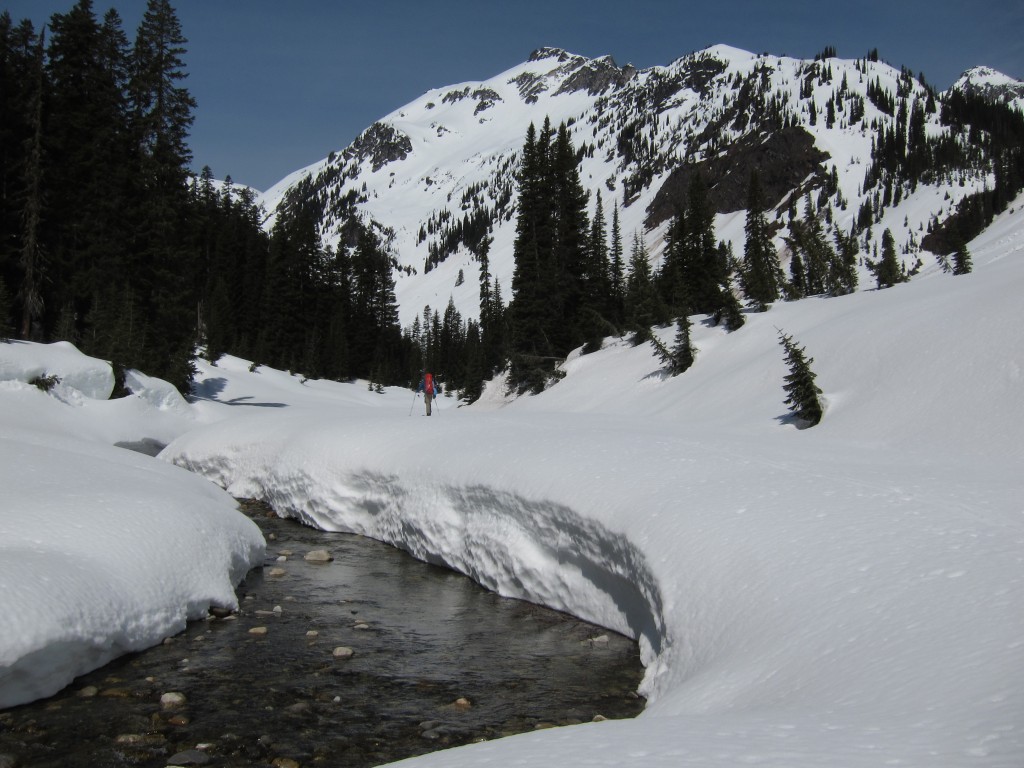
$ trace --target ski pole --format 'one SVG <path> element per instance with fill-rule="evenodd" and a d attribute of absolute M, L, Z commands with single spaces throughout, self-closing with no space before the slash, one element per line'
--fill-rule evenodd
<path fill-rule="evenodd" d="M 413 408 L 418 397 L 418 392 L 414 392 L 414 398 L 412 403 L 410 407 L 409 415 L 411 418 Z"/>

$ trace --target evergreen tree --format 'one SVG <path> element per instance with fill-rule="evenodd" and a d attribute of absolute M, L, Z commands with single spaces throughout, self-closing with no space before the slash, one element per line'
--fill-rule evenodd
<path fill-rule="evenodd" d="M 617 204 L 613 210 L 611 241 L 609 252 L 611 299 L 611 321 L 617 327 L 621 327 L 624 317 L 625 281 L 625 269 L 623 244 Z"/>
<path fill-rule="evenodd" d="M 0 343 L 9 340 L 11 333 L 11 326 L 10 322 L 11 310 L 11 301 L 2 276 L 0 276 Z"/>
<path fill-rule="evenodd" d="M 25 160 L 23 223 L 20 259 L 21 281 L 18 297 L 21 307 L 20 338 L 43 341 L 42 317 L 44 306 L 42 285 L 45 277 L 45 264 L 42 241 L 43 205 L 43 105 L 44 93 L 43 54 L 44 44 L 41 32 L 35 47 L 34 62 L 31 75 L 34 84 L 28 105 L 28 124 L 30 129 Z"/>
<path fill-rule="evenodd" d="M 38 91 L 39 68 L 38 63 L 39 36 L 28 19 L 15 26 L 7 10 L 0 13 L 0 276 L 7 284 L 11 302 L 11 320 L 17 319 L 11 333 L 16 333 L 21 326 L 21 309 L 14 299 L 14 294 L 20 293 L 22 236 L 24 229 L 26 155 L 35 134 L 33 126 L 36 111 L 30 108 Z"/>
<path fill-rule="evenodd" d="M 509 307 L 510 332 L 510 385 L 518 391 L 541 391 L 547 378 L 548 363 L 554 356 L 554 349 L 547 332 L 554 303 L 550 288 L 550 259 L 553 230 L 547 170 L 550 151 L 550 126 L 547 121 L 539 137 L 533 124 L 529 126 L 523 149 L 518 179 L 519 193 L 517 212 L 516 237 L 513 250 L 515 264 L 512 281 L 512 301 Z"/>
<path fill-rule="evenodd" d="M 189 199 L 188 166 L 192 156 L 186 142 L 193 119 L 194 99 L 180 83 L 186 76 L 183 59 L 185 39 L 175 12 L 167 0 L 149 0 L 135 41 L 129 86 L 132 114 L 131 118 L 139 167 L 135 176 L 140 204 L 135 212 L 137 223 L 132 274 L 149 306 L 145 308 L 151 332 L 147 334 L 146 354 L 140 367 L 175 384 L 183 391 L 188 391 L 194 371 L 192 360 L 196 338 L 197 298 L 193 281 L 196 270 L 194 253 L 189 249 L 186 228 Z"/>
<path fill-rule="evenodd" d="M 687 271 L 687 224 L 684 211 L 678 210 L 672 219 L 666 233 L 662 264 L 656 278 L 660 296 L 672 314 L 680 314 L 689 304 L 687 287 L 684 277 Z"/>
<path fill-rule="evenodd" d="M 657 324 L 664 313 L 663 305 L 660 300 L 654 282 L 646 246 L 642 234 L 634 233 L 625 298 L 627 327 L 632 331 L 632 340 L 635 345 L 653 339 L 652 328 Z"/>
<path fill-rule="evenodd" d="M 952 259 L 953 263 L 952 271 L 953 275 L 961 275 L 970 273 L 972 270 L 972 259 L 966 241 L 962 236 L 958 236 L 957 243 L 957 247 Z"/>
<path fill-rule="evenodd" d="M 480 265 L 479 311 L 480 315 L 479 325 L 480 349 L 479 371 L 481 379 L 489 379 L 498 369 L 505 356 L 504 329 L 505 320 L 499 285 L 497 279 L 492 284 L 489 263 L 490 247 L 493 239 L 485 236 L 478 247 L 478 258 Z"/>
<path fill-rule="evenodd" d="M 563 356 L 590 337 L 601 328 L 598 320 L 600 299 L 596 294 L 601 276 L 593 274 L 588 248 L 590 226 L 586 211 L 587 196 L 579 179 L 577 154 L 572 144 L 567 126 L 563 123 L 558 128 L 554 145 L 550 171 L 555 209 L 555 238 L 550 263 L 555 281 L 555 298 L 561 309 L 561 317 L 553 317 L 547 331 L 558 356 Z"/>
<path fill-rule="evenodd" d="M 683 373 L 691 367 L 694 361 L 695 355 L 691 340 L 691 324 L 688 316 L 684 314 L 678 317 L 676 323 L 676 333 L 672 349 L 668 348 L 653 335 L 650 339 L 655 349 L 655 353 L 673 376 Z"/>
<path fill-rule="evenodd" d="M 754 170 L 751 174 L 748 190 L 745 232 L 744 264 L 741 273 L 741 284 L 746 297 L 758 311 L 763 311 L 780 296 L 780 288 L 784 279 L 765 213 L 758 172 Z"/>
<path fill-rule="evenodd" d="M 691 324 L 688 315 L 684 314 L 678 317 L 676 321 L 677 327 L 673 350 L 673 364 L 672 369 L 674 375 L 684 372 L 692 366 L 695 358 L 695 352 L 692 345 L 691 336 Z"/>
<path fill-rule="evenodd" d="M 908 279 L 902 268 L 896 253 L 895 240 L 890 230 L 886 229 L 883 234 L 881 258 L 876 262 L 868 261 L 868 267 L 875 274 L 878 289 L 890 287 L 900 282 L 904 282 Z"/>
<path fill-rule="evenodd" d="M 700 172 L 695 172 L 691 180 L 685 220 L 686 224 L 685 239 L 682 244 L 681 279 L 685 283 L 693 311 L 700 313 L 713 313 L 722 307 L 722 287 L 727 281 L 727 266 L 720 257 L 714 231 L 714 213 L 707 200 L 707 187 Z"/>
<path fill-rule="evenodd" d="M 823 415 L 823 411 L 819 397 L 822 391 L 815 383 L 816 376 L 809 366 L 815 361 L 805 356 L 805 350 L 797 345 L 790 336 L 779 330 L 780 343 L 784 348 L 786 361 L 789 368 L 789 374 L 785 376 L 784 390 L 787 394 L 786 403 L 793 414 L 802 422 L 804 427 L 810 427 L 819 423 Z"/>
<path fill-rule="evenodd" d="M 398 309 L 394 291 L 395 286 L 390 256 L 368 227 L 353 219 L 349 224 L 356 232 L 356 243 L 351 255 L 351 314 L 349 346 L 355 375 L 365 376 L 374 371 L 378 371 L 377 381 L 384 383 L 396 383 L 401 374 L 401 331 L 398 321 Z M 437 368 L 438 360 L 432 366 Z M 439 336 L 439 327 L 435 339 Z"/>
<path fill-rule="evenodd" d="M 583 318 L 583 326 L 588 346 L 592 347 L 599 343 L 603 336 L 616 334 L 618 326 L 615 321 L 615 311 L 613 287 L 605 218 L 602 198 L 599 191 L 587 246 L 588 266 L 586 272 L 587 293 L 585 303 L 585 311 L 591 316 Z"/>
<path fill-rule="evenodd" d="M 833 268 L 830 272 L 829 281 L 831 295 L 845 295 L 855 291 L 858 284 L 857 264 L 858 248 L 857 238 L 855 234 L 844 235 L 837 226 L 834 230 L 834 238 L 836 245 L 836 257 Z"/>
<path fill-rule="evenodd" d="M 578 169 L 579 158 L 571 143 L 567 126 L 561 125 L 555 135 L 546 119 L 539 136 L 531 124 L 524 145 L 520 170 L 516 236 L 514 247 L 513 299 L 509 309 L 511 334 L 510 345 L 510 386 L 519 391 L 540 391 L 553 372 L 554 362 L 585 341 L 600 327 L 600 309 L 594 305 L 596 276 L 588 250 L 590 227 L 586 213 L 586 195 L 579 180 Z"/>
<path fill-rule="evenodd" d="M 52 16 L 47 72 L 50 85 L 48 130 L 46 140 L 46 166 L 53 275 L 50 285 L 53 303 L 74 322 L 59 335 L 79 335 L 93 299 L 105 292 L 111 276 L 126 274 L 126 246 L 130 239 L 124 208 L 130 156 L 127 128 L 126 88 L 129 62 L 128 43 L 115 10 L 108 13 L 102 26 L 94 16 L 91 0 L 81 0 L 67 13 Z M 85 334 L 86 352 L 98 351 L 87 346 L 93 336 Z"/>

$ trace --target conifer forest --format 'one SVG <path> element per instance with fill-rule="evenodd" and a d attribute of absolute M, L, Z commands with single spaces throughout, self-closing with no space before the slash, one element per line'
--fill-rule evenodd
<path fill-rule="evenodd" d="M 252 192 L 207 168 L 194 172 L 188 140 L 197 106 L 187 87 L 186 38 L 170 0 L 149 0 L 139 27 L 131 37 L 115 9 L 98 17 L 91 0 L 80 0 L 68 12 L 54 14 L 44 30 L 2 13 L 0 32 L 0 338 L 71 342 L 88 355 L 112 361 L 115 370 L 139 369 L 189 391 L 198 354 L 213 362 L 226 353 L 312 378 L 365 379 L 373 386 L 415 384 L 421 369 L 430 368 L 466 402 L 480 397 L 483 383 L 504 370 L 513 392 L 538 392 L 558 378 L 558 365 L 573 349 L 595 350 L 608 335 L 652 342 L 652 327 L 676 324 L 675 346 L 654 345 L 669 374 L 681 374 L 695 361 L 688 334 L 691 315 L 704 315 L 730 332 L 743 326 L 745 313 L 763 311 L 776 301 L 846 294 L 858 289 L 858 265 L 883 289 L 912 277 L 890 231 L 880 232 L 881 252 L 866 249 L 881 213 L 922 184 L 953 180 L 961 168 L 983 169 L 995 179 L 929 230 L 925 244 L 954 275 L 971 271 L 967 243 L 1024 188 L 1024 114 L 964 91 L 941 94 L 904 70 L 896 94 L 869 80 L 865 94 L 874 112 L 890 117 L 862 127 L 871 133 L 871 154 L 852 228 L 842 230 L 832 219 L 832 209 L 847 206 L 835 174 L 822 167 L 809 187 L 781 189 L 749 162 L 736 208 L 746 211 L 742 254 L 716 236 L 724 164 L 709 152 L 701 163 L 686 156 L 660 204 L 660 259 L 652 260 L 643 231 L 622 232 L 619 208 L 658 174 L 665 174 L 647 136 L 664 94 L 622 125 L 611 153 L 635 171 L 607 195 L 580 182 L 580 159 L 595 154 L 594 144 L 574 146 L 570 124 L 538 119 L 526 132 L 508 187 L 485 206 L 481 188 L 464 189 L 461 221 L 444 210 L 421 225 L 418 242 L 430 240 L 424 273 L 464 247 L 479 268 L 479 313 L 465 319 L 454 304 L 424 309 L 408 327 L 400 326 L 394 276 L 409 265 L 392 247 L 387 225 L 360 213 L 355 192 L 326 199 L 312 178 L 294 185 L 271 217 Z M 720 149 L 724 130 L 752 130 L 761 138 L 800 131 L 794 111 L 758 88 L 765 72 L 740 82 L 720 121 L 689 140 Z M 865 99 L 847 88 L 846 74 L 825 105 L 814 104 L 812 85 L 833 77 L 827 48 L 800 84 L 810 124 L 864 121 Z M 503 287 L 491 268 L 494 225 L 504 218 L 515 226 L 511 285 Z M 388 141 L 403 152 L 401 139 L 377 123 L 356 142 Z M 717 74 L 713 62 L 697 62 L 689 87 Z M 940 120 L 946 133 L 925 130 L 928 119 Z"/>

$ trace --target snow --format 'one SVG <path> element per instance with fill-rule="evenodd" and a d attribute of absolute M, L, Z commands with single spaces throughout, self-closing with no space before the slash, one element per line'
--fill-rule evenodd
<path fill-rule="evenodd" d="M 143 637 L 155 643 L 185 617 L 230 599 L 230 586 L 262 546 L 223 492 L 266 499 L 278 512 L 330 530 L 355 531 L 392 543 L 427 561 L 450 565 L 500 593 L 542 602 L 638 638 L 646 673 L 641 689 L 649 705 L 638 719 L 547 730 L 415 758 L 412 765 L 703 766 L 976 766 L 1013 768 L 1024 763 L 1024 444 L 1023 440 L 1024 200 L 969 245 L 976 271 L 958 278 L 933 270 L 888 290 L 778 304 L 730 335 L 695 318 L 696 365 L 680 377 L 664 377 L 650 349 L 609 338 L 603 351 L 567 360 L 564 379 L 542 395 L 509 399 L 493 381 L 481 402 L 465 408 L 444 396 L 429 419 L 412 391 L 310 381 L 228 357 L 201 368 L 195 403 L 180 401 L 153 379 L 138 378 L 139 394 L 120 402 L 47 395 L 22 381 L 29 371 L 57 371 L 55 350 L 37 345 L 0 389 L 5 506 L 0 511 L 0 611 L 11 620 L 0 628 L 0 693 L 8 704 L 27 691 L 9 671 L 18 664 L 59 685 L 100 659 L 70 645 L 114 652 Z M 827 405 L 821 425 L 800 431 L 788 417 L 781 385 L 786 372 L 777 328 L 807 348 Z M 169 443 L 156 460 L 107 446 L 144 437 Z"/>

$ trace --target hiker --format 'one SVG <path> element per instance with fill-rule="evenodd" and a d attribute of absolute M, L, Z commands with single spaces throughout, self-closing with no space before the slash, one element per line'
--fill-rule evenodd
<path fill-rule="evenodd" d="M 436 381 L 431 373 L 427 372 L 421 371 L 422 377 L 416 392 L 422 392 L 424 395 L 425 407 L 427 416 L 431 416 L 431 407 L 432 399 L 437 395 L 441 393 L 441 388 L 440 383 Z"/>

